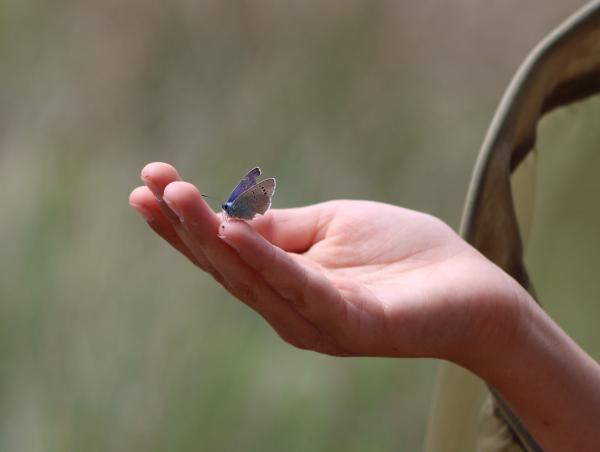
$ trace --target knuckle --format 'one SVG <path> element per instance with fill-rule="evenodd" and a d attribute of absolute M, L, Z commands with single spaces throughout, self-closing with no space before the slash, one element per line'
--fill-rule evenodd
<path fill-rule="evenodd" d="M 220 284 L 225 287 L 226 287 L 230 284 L 223 278 L 223 276 L 215 270 L 211 268 L 207 268 L 201 267 L 202 269 L 206 271 Z"/>
<path fill-rule="evenodd" d="M 278 291 L 282 297 L 292 305 L 295 309 L 302 311 L 306 308 L 306 300 L 305 300 L 302 288 L 296 285 L 288 285 L 281 287 Z"/>
<path fill-rule="evenodd" d="M 238 298 L 246 303 L 251 306 L 255 306 L 258 300 L 257 297 L 256 292 L 252 286 L 245 284 L 241 283 L 237 283 L 234 287 L 234 295 Z"/>
<path fill-rule="evenodd" d="M 301 341 L 298 338 L 294 336 L 282 331 L 278 331 L 277 333 L 282 340 L 289 345 L 290 345 L 298 349 L 305 350 L 309 348 Z"/>
<path fill-rule="evenodd" d="M 278 265 L 278 260 L 277 249 L 273 246 L 268 246 L 267 249 L 268 250 L 265 254 L 263 259 L 257 260 L 255 270 L 261 274 L 268 270 L 272 268 L 276 268 Z"/>
<path fill-rule="evenodd" d="M 309 281 L 307 275 L 303 274 L 301 277 L 285 285 L 279 287 L 278 290 L 279 294 L 299 313 L 306 313 L 308 309 L 309 305 L 307 297 L 307 293 Z"/>
<path fill-rule="evenodd" d="M 331 356 L 338 357 L 353 356 L 344 347 L 340 346 L 336 338 L 332 337 L 331 335 L 319 330 L 318 335 L 316 339 L 315 346 L 312 348 L 317 352 Z"/>

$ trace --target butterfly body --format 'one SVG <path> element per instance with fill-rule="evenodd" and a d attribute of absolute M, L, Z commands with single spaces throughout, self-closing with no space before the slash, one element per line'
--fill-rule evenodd
<path fill-rule="evenodd" d="M 253 219 L 256 214 L 264 214 L 271 207 L 271 200 L 276 186 L 276 182 L 274 178 L 269 178 L 257 183 L 256 180 L 261 173 L 260 168 L 256 167 L 247 173 L 234 189 L 226 202 L 221 206 L 223 211 L 227 217 L 248 220 Z"/>

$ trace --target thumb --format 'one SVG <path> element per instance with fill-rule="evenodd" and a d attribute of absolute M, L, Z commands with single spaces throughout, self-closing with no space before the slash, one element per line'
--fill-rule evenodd
<path fill-rule="evenodd" d="M 259 216 L 253 220 L 251 224 L 253 228 L 270 242 L 286 251 L 297 252 L 303 252 L 307 250 L 316 242 L 322 239 L 328 222 L 335 214 L 335 202 L 328 202 L 298 208 L 270 209 L 264 216 Z"/>

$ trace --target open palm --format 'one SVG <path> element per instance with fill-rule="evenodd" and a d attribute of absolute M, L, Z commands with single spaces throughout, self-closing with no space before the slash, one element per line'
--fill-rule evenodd
<path fill-rule="evenodd" d="M 146 218 L 154 230 L 201 268 L 210 273 L 231 293 L 261 314 L 283 339 L 296 346 L 334 355 L 432 356 L 460 360 L 475 327 L 481 337 L 481 321 L 493 317 L 496 303 L 504 296 L 507 276 L 462 240 L 444 223 L 429 215 L 381 203 L 362 201 L 333 201 L 297 209 L 274 209 L 249 223 L 234 220 L 224 221 L 208 207 L 195 186 L 181 181 L 175 169 L 166 164 L 155 163 L 146 166 L 141 175 L 147 186 L 133 190 L 129 200 Z"/>

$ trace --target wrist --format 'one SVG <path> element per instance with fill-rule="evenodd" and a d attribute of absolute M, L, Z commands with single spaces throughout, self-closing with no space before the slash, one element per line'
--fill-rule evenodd
<path fill-rule="evenodd" d="M 488 375 L 494 375 L 508 363 L 513 363 L 513 360 L 531 339 L 531 332 L 535 329 L 532 323 L 542 321 L 538 312 L 543 312 L 529 293 L 517 282 L 499 268 L 490 263 L 493 267 L 493 278 L 487 278 L 483 281 L 479 293 L 474 297 L 473 306 L 465 329 L 464 342 L 461 351 L 453 361 L 488 380 Z"/>
<path fill-rule="evenodd" d="M 499 392 L 545 450 L 600 450 L 600 439 L 597 434 L 597 421 L 600 404 L 600 366 L 589 356 L 550 318 L 524 289 L 517 285 L 512 300 L 506 301 L 497 313 L 504 318 L 500 323 L 507 332 L 507 338 L 482 343 L 487 350 L 480 348 L 464 366 L 478 375 Z"/>

